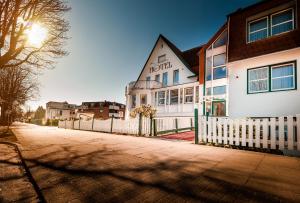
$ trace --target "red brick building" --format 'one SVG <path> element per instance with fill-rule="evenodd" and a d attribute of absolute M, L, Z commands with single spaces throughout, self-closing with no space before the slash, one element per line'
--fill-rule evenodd
<path fill-rule="evenodd" d="M 77 116 L 84 116 L 93 117 L 99 119 L 108 119 L 113 117 L 116 118 L 124 119 L 125 117 L 125 105 L 120 103 L 107 101 L 100 101 L 98 102 L 82 102 L 82 104 L 79 108 L 78 111 Z"/>

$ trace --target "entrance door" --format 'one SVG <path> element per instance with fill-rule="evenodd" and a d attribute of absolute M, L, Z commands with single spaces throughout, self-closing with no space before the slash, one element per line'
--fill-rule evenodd
<path fill-rule="evenodd" d="M 213 116 L 226 116 L 226 102 L 224 101 L 213 101 L 212 106 Z"/>

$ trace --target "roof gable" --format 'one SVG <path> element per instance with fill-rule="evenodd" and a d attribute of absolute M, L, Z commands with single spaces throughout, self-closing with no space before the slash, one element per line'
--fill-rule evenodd
<path fill-rule="evenodd" d="M 189 70 L 196 75 L 198 75 L 199 71 L 198 67 L 199 63 L 199 61 L 197 55 L 202 46 L 196 47 L 192 49 L 182 52 L 171 42 L 165 37 L 161 34 L 160 34 L 155 43 L 144 65 L 142 71 L 141 71 L 137 80 L 138 81 L 139 80 L 151 57 L 160 39 L 164 41 L 172 51 L 177 57 L 185 66 Z"/>

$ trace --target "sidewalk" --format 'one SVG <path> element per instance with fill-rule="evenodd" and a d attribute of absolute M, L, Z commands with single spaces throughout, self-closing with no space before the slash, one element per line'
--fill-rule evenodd
<path fill-rule="evenodd" d="M 0 202 L 39 202 L 35 191 L 32 185 L 29 181 L 26 175 L 20 159 L 18 154 L 14 147 L 7 144 L 0 143 Z"/>

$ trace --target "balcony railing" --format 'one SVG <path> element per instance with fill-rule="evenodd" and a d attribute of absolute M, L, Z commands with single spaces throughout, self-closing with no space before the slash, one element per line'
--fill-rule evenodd
<path fill-rule="evenodd" d="M 133 92 L 131 91 L 138 90 L 148 90 L 157 89 L 162 87 L 162 83 L 154 80 L 138 80 L 140 81 L 131 82 L 127 85 L 126 90 L 126 94 L 130 94 Z"/>

